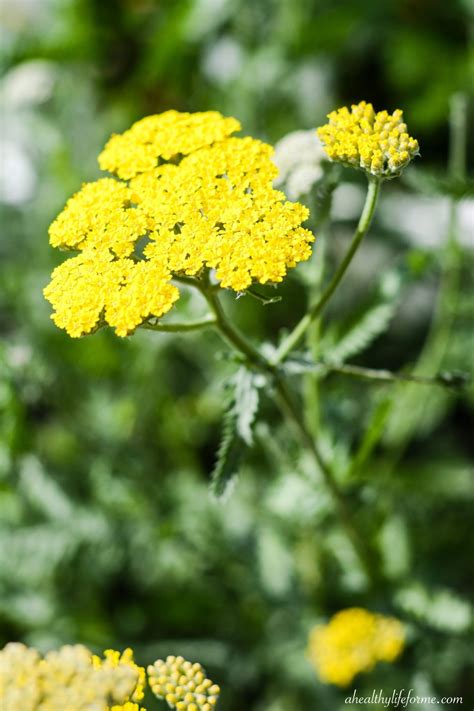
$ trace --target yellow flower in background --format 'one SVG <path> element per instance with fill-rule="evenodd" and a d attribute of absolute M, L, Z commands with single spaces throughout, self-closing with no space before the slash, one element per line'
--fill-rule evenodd
<path fill-rule="evenodd" d="M 407 126 L 403 121 L 403 112 L 397 108 L 391 115 L 386 111 L 375 112 L 372 104 L 363 101 L 349 109 L 343 107 L 328 114 L 329 122 L 316 130 L 328 156 L 332 160 L 362 169 L 376 176 L 388 178 L 396 176 L 419 152 L 418 141 L 408 135 Z"/>
<path fill-rule="evenodd" d="M 153 692 L 157 697 L 166 701 L 170 707 L 179 711 L 213 711 L 217 703 L 220 690 L 219 686 L 215 685 L 210 679 L 206 678 L 206 673 L 200 664 L 187 661 L 182 657 L 168 656 L 166 661 L 158 660 L 148 667 L 149 682 Z"/>
<path fill-rule="evenodd" d="M 117 335 L 126 336 L 149 318 L 159 318 L 169 311 L 180 293 L 170 281 L 176 276 L 199 276 L 204 268 L 214 269 L 220 286 L 240 293 L 256 281 L 263 284 L 281 282 L 289 269 L 310 256 L 313 235 L 301 225 L 308 216 L 307 207 L 286 201 L 283 193 L 274 189 L 272 183 L 278 172 L 271 159 L 273 148 L 251 137 L 239 138 L 230 135 L 241 127 L 237 120 L 212 112 L 190 114 L 168 111 L 163 114 L 144 118 L 124 133 L 112 137 L 99 157 L 100 167 L 116 174 L 120 178 L 104 178 L 85 185 L 68 202 L 49 230 L 52 246 L 80 252 L 56 268 L 44 293 L 54 308 L 53 321 L 75 338 L 107 324 L 115 328 Z"/>
<path fill-rule="evenodd" d="M 126 650 L 123 654 L 110 650 L 106 651 L 103 659 L 92 655 L 88 649 L 80 645 L 67 645 L 42 657 L 36 651 L 21 644 L 13 643 L 0 650 L 0 695 L 2 711 L 92 711 L 146 711 L 137 704 L 144 696 L 145 669 L 134 664 L 132 650 Z"/>
<path fill-rule="evenodd" d="M 336 613 L 327 625 L 316 626 L 310 634 L 308 650 L 309 658 L 322 681 L 344 687 L 348 685 L 358 673 L 371 671 L 378 661 L 394 662 L 403 650 L 405 637 L 403 625 L 396 619 L 373 613 L 362 608 L 349 608 Z"/>

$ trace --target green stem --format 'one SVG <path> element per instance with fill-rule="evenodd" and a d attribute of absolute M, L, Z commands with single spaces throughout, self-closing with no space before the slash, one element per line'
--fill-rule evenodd
<path fill-rule="evenodd" d="M 377 578 L 371 555 L 353 523 L 351 513 L 347 505 L 345 497 L 339 486 L 334 474 L 322 455 L 313 436 L 306 427 L 304 420 L 297 406 L 294 402 L 286 383 L 278 373 L 274 378 L 275 389 L 279 400 L 280 408 L 287 418 L 293 425 L 298 433 L 303 444 L 312 455 L 315 462 L 323 477 L 324 481 L 332 496 L 340 522 L 348 537 L 351 542 L 356 554 L 369 581 L 376 582 Z"/>
<path fill-rule="evenodd" d="M 179 323 L 155 324 L 145 322 L 141 326 L 142 329 L 164 332 L 185 332 L 199 330 L 216 324 L 216 318 L 212 315 L 209 316 L 202 319 L 190 322 Z"/>
<path fill-rule="evenodd" d="M 224 312 L 218 296 L 209 279 L 208 275 L 206 274 L 205 280 L 200 282 L 198 287 L 203 295 L 206 299 L 215 317 L 214 324 L 224 338 L 232 347 L 243 355 L 254 366 L 265 373 L 272 372 L 272 368 L 264 356 L 233 326 L 227 318 Z"/>
<path fill-rule="evenodd" d="M 456 307 L 460 295 L 462 263 L 462 251 L 458 241 L 458 199 L 451 196 L 448 228 L 446 241 L 439 250 L 441 268 L 440 283 L 427 338 L 413 370 L 414 374 L 435 373 L 442 368 L 452 335 L 456 316 Z M 421 429 L 426 415 L 431 411 L 431 393 L 422 394 L 409 387 L 397 397 L 392 415 L 385 433 L 386 440 L 393 446 L 391 465 L 387 470 L 393 471 L 406 449 L 410 441 Z M 466 175 L 467 133 L 467 98 L 462 94 L 457 94 L 451 98 L 450 135 L 448 166 L 449 177 L 453 179 L 464 179 Z M 405 413 L 410 413 L 408 418 Z"/>
<path fill-rule="evenodd" d="M 315 227 L 318 243 L 318 249 L 314 250 L 310 264 L 313 276 L 309 288 L 309 303 L 312 304 L 320 293 L 325 271 L 326 246 L 329 240 L 331 230 L 330 225 L 330 217 L 334 190 L 337 186 L 339 170 L 333 179 L 326 185 L 321 198 L 315 206 L 315 212 L 318 216 Z M 313 437 L 317 437 L 321 426 L 319 373 L 308 373 L 303 380 L 303 402 L 306 425 Z M 306 346 L 314 361 L 318 360 L 319 353 L 321 330 L 321 318 L 316 318 L 306 332 Z"/>
<path fill-rule="evenodd" d="M 362 240 L 368 231 L 374 214 L 380 190 L 380 180 L 371 176 L 369 179 L 368 188 L 365 204 L 350 246 L 346 255 L 321 297 L 308 311 L 289 335 L 285 339 L 277 350 L 273 363 L 276 365 L 282 362 L 295 347 L 299 344 L 310 325 L 320 314 L 337 288 L 353 258 Z"/>
<path fill-rule="evenodd" d="M 413 374 L 398 373 L 384 369 L 373 369 L 349 364 L 331 365 L 321 364 L 321 371 L 352 376 L 372 380 L 384 382 L 401 382 L 414 383 L 433 386 L 450 387 L 467 384 L 469 375 L 462 373 L 443 373 L 434 377 L 429 377 Z"/>
<path fill-rule="evenodd" d="M 312 455 L 317 467 L 322 473 L 325 482 L 334 500 L 339 519 L 354 548 L 363 568 L 369 579 L 375 580 L 374 574 L 369 555 L 365 550 L 364 544 L 352 522 L 351 515 L 342 492 L 333 473 L 320 452 L 313 437 L 306 427 L 304 419 L 295 403 L 285 382 L 275 367 L 240 334 L 228 320 L 222 308 L 219 298 L 208 281 L 202 281 L 199 288 L 207 300 L 216 317 L 216 326 L 223 338 L 238 352 L 242 353 L 250 363 L 266 374 L 271 376 L 277 396 L 278 404 L 283 413 L 296 429 L 303 444 Z"/>

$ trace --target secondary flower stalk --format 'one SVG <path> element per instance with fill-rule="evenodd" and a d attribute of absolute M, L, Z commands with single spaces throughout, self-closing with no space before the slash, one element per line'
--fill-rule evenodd
<path fill-rule="evenodd" d="M 380 189 L 380 179 L 369 177 L 368 190 L 363 210 L 349 248 L 344 258 L 320 298 L 313 304 L 291 332 L 280 345 L 273 360 L 274 365 L 281 363 L 289 354 L 300 343 L 311 323 L 317 319 L 339 285 L 347 270 L 363 239 L 369 230 L 376 207 Z"/>

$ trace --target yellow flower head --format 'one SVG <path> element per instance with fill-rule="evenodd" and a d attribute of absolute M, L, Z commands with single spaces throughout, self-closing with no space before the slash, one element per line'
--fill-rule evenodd
<path fill-rule="evenodd" d="M 190 114 L 169 111 L 163 114 L 144 118 L 123 134 L 112 137 L 99 157 L 100 166 L 116 174 L 120 178 L 104 178 L 86 185 L 70 199 L 50 228 L 50 243 L 56 247 L 75 250 L 80 253 L 57 267 L 44 293 L 54 308 L 53 321 L 74 337 L 90 333 L 102 325 L 110 324 L 121 337 L 130 334 L 147 319 L 162 317 L 179 297 L 178 289 L 170 282 L 176 276 L 199 276 L 204 268 L 214 269 L 221 287 L 243 292 L 254 282 L 280 282 L 289 269 L 310 256 L 313 235 L 300 225 L 308 216 L 308 210 L 300 204 L 286 201 L 284 194 L 274 189 L 272 183 L 278 171 L 271 159 L 272 148 L 259 140 L 230 136 L 241 127 L 237 121 L 214 112 Z"/>
<path fill-rule="evenodd" d="M 199 663 L 193 664 L 182 657 L 168 656 L 166 661 L 158 660 L 148 667 L 149 682 L 153 692 L 158 698 L 166 700 L 169 706 L 177 711 L 213 711 L 216 705 L 220 691 L 219 687 L 206 678 L 206 672 Z"/>
<path fill-rule="evenodd" d="M 49 652 L 43 659 L 36 651 L 19 644 L 10 644 L 0 651 L 0 697 L 4 711 L 63 711 L 70 709 L 76 711 L 90 711 L 95 708 L 104 711 L 143 711 L 136 702 L 142 700 L 145 675 L 144 669 L 134 664 L 132 650 L 126 650 L 123 654 L 107 650 L 103 659 L 93 656 L 88 649 L 80 645 L 62 647 L 57 651 Z"/>
<path fill-rule="evenodd" d="M 356 105 L 352 105 L 350 111 L 346 106 L 328 114 L 329 122 L 316 131 L 330 159 L 339 162 L 362 169 L 376 176 L 388 178 L 396 176 L 419 152 L 418 141 L 408 134 L 406 125 L 403 121 L 403 112 L 397 108 L 391 115 L 386 111 L 375 112 L 372 105 L 363 101 Z"/>
<path fill-rule="evenodd" d="M 240 124 L 235 118 L 225 118 L 219 113 L 214 111 L 190 113 L 182 113 L 172 110 L 160 114 L 146 117 L 137 122 L 128 130 L 122 134 L 112 136 L 99 156 L 100 169 L 115 173 L 121 178 L 127 180 L 142 172 L 146 172 L 157 166 L 160 158 L 167 161 L 180 155 L 187 155 L 201 148 L 222 140 L 236 131 L 240 130 Z"/>
<path fill-rule="evenodd" d="M 383 616 L 361 608 L 348 608 L 335 614 L 327 625 L 314 627 L 310 635 L 308 653 L 310 659 L 322 681 L 344 687 L 351 683 L 357 673 L 370 671 L 378 661 L 393 662 L 403 650 L 405 637 L 402 624 L 396 619 Z"/>

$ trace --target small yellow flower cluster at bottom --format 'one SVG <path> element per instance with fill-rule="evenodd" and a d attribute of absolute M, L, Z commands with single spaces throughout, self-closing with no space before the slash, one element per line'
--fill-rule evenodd
<path fill-rule="evenodd" d="M 0 711 L 147 711 L 138 704 L 144 699 L 146 679 L 145 669 L 134 662 L 132 649 L 127 649 L 122 653 L 107 649 L 102 657 L 94 655 L 83 645 L 67 645 L 41 656 L 36 650 L 19 643 L 10 643 L 0 650 Z M 220 691 L 219 687 L 206 677 L 206 673 L 200 664 L 187 661 L 182 657 L 169 656 L 166 661 L 158 660 L 148 668 L 149 684 L 153 693 L 177 711 L 214 711 Z"/>
<path fill-rule="evenodd" d="M 358 672 L 369 672 L 378 661 L 394 662 L 403 649 L 405 639 L 404 628 L 399 620 L 370 612 L 362 608 L 349 608 L 336 613 L 327 625 L 318 625 L 312 631 L 309 639 L 308 656 L 322 681 L 343 687 L 349 685 Z"/>
<path fill-rule="evenodd" d="M 37 651 L 17 643 L 10 643 L 0 653 L 0 697 L 2 711 L 146 711 L 137 704 L 144 696 L 145 670 L 134 663 L 132 650 L 126 650 L 123 654 L 110 650 L 106 651 L 103 658 L 93 656 L 87 648 L 81 645 L 66 645 L 41 657 Z"/>
<path fill-rule="evenodd" d="M 212 711 L 217 703 L 220 688 L 207 678 L 204 670 L 201 665 L 197 663 L 193 664 L 187 661 L 183 657 L 168 656 L 166 661 L 158 660 L 148 667 L 149 682 L 153 692 L 157 697 L 166 700 L 169 706 L 177 711 Z"/>

